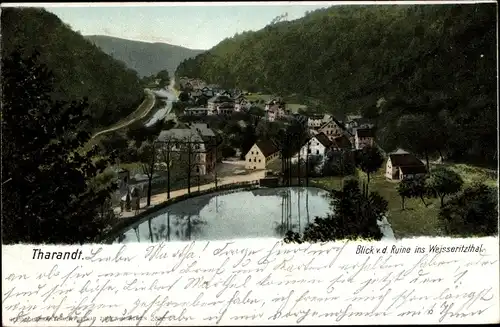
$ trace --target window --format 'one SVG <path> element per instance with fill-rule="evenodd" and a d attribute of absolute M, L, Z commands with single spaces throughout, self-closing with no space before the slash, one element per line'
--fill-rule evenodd
<path fill-rule="evenodd" d="M 252 150 L 251 152 L 252 156 L 254 153 Z"/>
<path fill-rule="evenodd" d="M 316 154 L 319 154 L 319 150 L 316 150 Z"/>
<path fill-rule="evenodd" d="M 311 149 L 309 149 L 307 150 L 310 155 L 311 153 Z"/>
<path fill-rule="evenodd" d="M 261 160 L 261 159 L 259 159 L 258 161 L 260 164 Z"/>
<path fill-rule="evenodd" d="M 196 167 L 196 172 L 199 173 L 200 171 L 199 167 Z"/>
<path fill-rule="evenodd" d="M 254 162 L 256 162 L 256 158 L 254 158 Z"/>
<path fill-rule="evenodd" d="M 249 162 L 251 162 L 251 158 L 250 157 Z"/>

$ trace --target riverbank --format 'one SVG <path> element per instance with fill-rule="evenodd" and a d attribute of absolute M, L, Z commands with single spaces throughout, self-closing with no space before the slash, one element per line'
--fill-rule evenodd
<path fill-rule="evenodd" d="M 136 216 L 153 207 L 161 204 L 169 200 L 168 196 L 168 192 L 164 192 L 152 196 L 151 198 L 150 207 L 147 206 L 147 197 L 142 197 L 140 201 L 140 209 L 136 210 L 121 212 L 121 208 L 119 207 L 114 208 L 115 214 L 119 215 L 119 218 L 124 219 Z M 242 175 L 228 176 L 220 178 L 218 180 L 217 186 L 220 186 L 237 183 L 257 181 L 265 177 L 265 171 L 258 171 L 248 174 Z M 188 194 L 188 188 L 185 188 L 170 192 L 170 199 L 182 196 Z M 215 182 L 204 184 L 199 187 L 200 191 L 210 190 L 215 188 Z M 190 188 L 191 193 L 192 192 L 198 191 L 198 186 L 196 185 Z"/>

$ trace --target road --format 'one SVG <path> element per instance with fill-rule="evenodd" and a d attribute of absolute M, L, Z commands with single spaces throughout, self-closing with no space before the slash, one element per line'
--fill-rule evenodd
<path fill-rule="evenodd" d="M 165 89 L 154 91 L 155 95 L 160 97 L 166 104 L 163 108 L 159 109 L 145 124 L 146 128 L 147 127 L 154 125 L 157 121 L 162 120 L 169 117 L 171 113 L 173 102 L 177 101 L 177 96 L 173 90 L 169 85 L 169 88 L 165 90 Z M 173 115 L 173 119 L 175 120 L 175 115 Z"/>
<path fill-rule="evenodd" d="M 223 185 L 241 182 L 245 182 L 259 180 L 265 177 L 265 171 L 261 170 L 242 175 L 234 175 L 226 176 L 218 178 L 218 186 Z M 164 202 L 168 199 L 166 191 L 165 193 L 156 194 L 151 197 L 151 207 L 160 204 Z M 188 189 L 186 188 L 184 189 L 176 190 L 170 192 L 170 198 L 174 198 L 188 193 Z M 136 215 L 136 211 L 132 211 L 128 212 L 124 212 L 120 214 L 120 218 L 127 218 L 132 217 Z M 200 185 L 200 191 L 206 190 L 211 188 L 215 188 L 215 183 L 207 183 L 209 184 Z M 142 212 L 146 209 L 147 199 L 146 197 L 142 198 L 141 197 L 140 206 L 142 208 L 138 213 Z M 193 192 L 198 190 L 198 186 L 194 184 L 191 188 L 192 193 Z M 118 207 L 114 209 L 115 213 L 120 213 L 120 208 Z"/>
<path fill-rule="evenodd" d="M 118 125 L 98 132 L 94 134 L 91 138 L 92 139 L 93 139 L 100 135 L 110 132 L 118 130 L 127 126 L 133 123 L 138 120 L 142 119 L 148 115 L 154 106 L 155 104 L 155 100 L 156 98 L 154 93 L 149 89 L 145 89 L 146 94 L 146 98 L 137 109 L 136 111 L 142 110 L 143 105 L 144 107 L 149 100 L 151 103 L 144 111 L 140 116 L 136 117 L 133 118 L 128 121 Z"/>

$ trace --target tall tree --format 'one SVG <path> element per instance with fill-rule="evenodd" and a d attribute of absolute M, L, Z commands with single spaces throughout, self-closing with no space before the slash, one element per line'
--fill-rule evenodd
<path fill-rule="evenodd" d="M 442 227 L 446 234 L 457 236 L 489 236 L 498 235 L 498 202 L 497 197 L 498 191 L 483 184 L 479 184 L 466 188 L 462 193 L 455 196 L 444 204 L 439 213 L 439 220 Z"/>
<path fill-rule="evenodd" d="M 373 147 L 367 146 L 360 150 L 358 150 L 355 156 L 356 166 L 360 168 L 367 176 L 367 182 L 369 186 L 370 180 L 370 175 L 374 173 L 380 169 L 383 163 L 384 159 L 380 151 L 377 147 Z"/>
<path fill-rule="evenodd" d="M 430 175 L 429 179 L 427 179 L 427 184 L 428 188 L 434 192 L 440 199 L 441 208 L 444 204 L 444 197 L 458 193 L 461 189 L 463 185 L 463 180 L 459 174 L 449 169 L 441 167 L 433 171 Z"/>
<path fill-rule="evenodd" d="M 82 146 L 90 139 L 90 134 L 82 126 L 91 118 L 85 114 L 88 104 L 86 100 L 77 100 L 70 102 L 53 100 L 54 84 L 54 75 L 43 65 L 39 63 L 39 54 L 35 52 L 30 56 L 24 58 L 18 50 L 7 56 L 2 57 L 2 195 L 2 235 L 4 243 L 80 243 L 89 242 L 109 227 L 114 217 L 108 214 L 100 215 L 99 210 L 106 202 L 116 185 L 112 184 L 101 188 L 96 187 L 90 182 L 103 171 L 110 162 L 109 158 L 103 158 L 94 162 L 93 158 L 98 152 L 97 146 L 89 151 L 82 150 Z"/>
<path fill-rule="evenodd" d="M 289 231 L 285 239 L 286 241 L 299 242 L 323 242 L 347 239 L 362 239 L 380 240 L 383 235 L 377 223 L 387 214 L 388 202 L 375 192 L 366 195 L 362 190 L 357 180 L 348 180 L 340 191 L 333 190 L 331 194 L 332 201 L 333 213 L 323 218 L 318 216 L 314 222 L 308 225 L 302 235 Z"/>
<path fill-rule="evenodd" d="M 147 205 L 149 207 L 151 203 L 152 189 L 152 182 L 155 172 L 157 151 L 156 150 L 156 146 L 154 142 L 144 142 L 138 150 L 139 154 L 139 160 L 140 158 L 142 172 L 148 177 Z"/>

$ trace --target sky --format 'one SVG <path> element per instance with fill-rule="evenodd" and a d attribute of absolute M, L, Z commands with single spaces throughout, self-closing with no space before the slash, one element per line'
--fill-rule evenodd
<path fill-rule="evenodd" d="M 182 46 L 193 49 L 209 49 L 224 39 L 244 31 L 261 29 L 271 22 L 277 16 L 288 13 L 288 20 L 293 20 L 304 16 L 305 12 L 331 6 L 333 4 L 326 2 L 316 4 L 293 4 L 281 3 L 277 5 L 226 4 L 215 6 L 204 4 L 192 6 L 181 3 L 176 6 L 118 6 L 111 4 L 107 7 L 93 7 L 77 4 L 81 7 L 50 7 L 44 6 L 47 10 L 55 14 L 64 22 L 70 25 L 73 30 L 78 31 L 83 35 L 106 35 L 135 40 L 150 42 L 162 42 Z"/>

